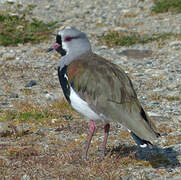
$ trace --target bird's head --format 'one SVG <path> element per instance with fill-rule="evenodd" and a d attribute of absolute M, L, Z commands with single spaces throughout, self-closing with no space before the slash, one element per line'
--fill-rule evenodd
<path fill-rule="evenodd" d="M 74 58 L 88 51 L 91 51 L 91 46 L 89 41 L 85 33 L 81 32 L 78 30 L 74 28 L 66 28 L 63 30 L 59 31 L 57 35 L 56 36 L 56 42 L 52 47 L 47 50 L 47 52 L 54 50 L 55 50 L 63 56 L 67 56 L 74 57 Z"/>

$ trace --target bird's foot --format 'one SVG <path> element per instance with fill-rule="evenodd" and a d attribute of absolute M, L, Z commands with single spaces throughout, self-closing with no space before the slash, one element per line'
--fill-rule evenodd
<path fill-rule="evenodd" d="M 82 158 L 83 161 L 88 161 L 90 159 L 86 156 L 88 155 L 83 155 Z"/>

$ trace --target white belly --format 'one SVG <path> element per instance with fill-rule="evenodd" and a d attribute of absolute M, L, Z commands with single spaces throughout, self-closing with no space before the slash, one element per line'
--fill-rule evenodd
<path fill-rule="evenodd" d="M 78 96 L 78 94 L 74 91 L 72 87 L 70 87 L 70 101 L 73 108 L 81 114 L 85 116 L 91 120 L 95 120 L 100 119 L 102 118 L 92 110 L 89 106 L 87 102 L 86 102 Z"/>

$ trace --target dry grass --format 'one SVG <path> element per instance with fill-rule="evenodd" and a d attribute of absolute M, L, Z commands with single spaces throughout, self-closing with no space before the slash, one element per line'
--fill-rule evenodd
<path fill-rule="evenodd" d="M 150 99 L 153 100 L 157 101 L 161 101 L 165 100 L 170 102 L 175 101 L 179 101 L 180 99 L 180 97 L 176 96 L 168 96 L 166 97 L 159 93 L 154 93 L 150 95 Z"/>
<path fill-rule="evenodd" d="M 107 47 L 122 46 L 130 46 L 134 44 L 143 44 L 148 43 L 153 41 L 157 41 L 159 45 L 163 45 L 163 41 L 172 37 L 179 38 L 180 40 L 181 36 L 180 34 L 169 33 L 157 34 L 151 34 L 153 35 L 147 34 L 142 32 L 142 33 L 135 32 L 121 31 L 122 32 L 114 31 L 109 31 L 102 36 L 97 36 L 98 39 L 101 45 L 102 44 L 109 46 Z"/>
<path fill-rule="evenodd" d="M 166 163 L 163 157 L 158 161 L 158 157 L 154 157 L 152 162 L 146 160 L 142 160 L 137 157 L 136 156 L 135 146 L 129 145 L 130 146 L 120 145 L 115 147 L 113 146 L 108 146 L 108 153 L 104 160 L 100 161 L 100 155 L 102 153 L 97 151 L 97 146 L 102 146 L 98 139 L 94 138 L 88 155 L 89 159 L 88 161 L 83 160 L 82 157 L 85 147 L 83 145 L 87 139 L 87 135 L 89 126 L 89 123 L 79 118 L 78 114 L 74 111 L 72 109 L 68 103 L 63 100 L 52 104 L 47 108 L 43 108 L 31 103 L 18 103 L 14 104 L 17 110 L 15 111 L 0 111 L 0 120 L 8 122 L 15 127 L 19 126 L 23 123 L 29 124 L 30 128 L 27 133 L 22 133 L 20 136 L 16 134 L 16 131 L 12 131 L 12 133 L 5 137 L 1 137 L 0 147 L 4 147 L 0 149 L 0 179 L 6 177 L 9 179 L 20 179 L 25 174 L 27 175 L 32 179 L 49 177 L 53 178 L 72 179 L 94 179 L 98 178 L 111 179 L 119 179 L 120 176 L 129 174 L 129 170 L 124 170 L 133 167 L 139 167 L 141 168 L 150 166 L 155 167 L 161 163 Z M 123 130 L 119 132 L 119 137 L 115 137 L 111 136 L 111 141 L 117 140 L 126 140 L 131 142 L 129 133 Z M 53 130 L 38 133 L 37 131 L 40 127 L 49 128 L 53 128 Z M 66 119 L 61 116 L 64 115 L 71 115 L 73 119 Z M 98 126 L 97 131 L 103 128 Z"/>
<path fill-rule="evenodd" d="M 14 125 L 17 125 L 22 123 L 26 123 L 31 124 L 36 127 L 36 125 L 49 126 L 57 126 L 57 124 L 59 124 L 64 123 L 65 119 L 61 117 L 63 116 L 61 115 L 67 115 L 71 116 L 73 115 L 77 115 L 77 114 L 65 100 L 60 100 L 62 101 L 58 101 L 52 104 L 51 103 L 49 107 L 42 107 L 32 103 L 27 102 L 19 103 L 14 103 L 13 106 L 18 110 L 14 111 L 4 111 L 0 112 L 0 121 L 10 122 Z"/>
<path fill-rule="evenodd" d="M 23 5 L 19 6 L 19 4 L 16 4 L 12 3 L 14 4 L 9 4 L 8 8 L 1 12 L 0 10 L 0 20 L 1 24 L 0 35 L 0 45 L 7 46 L 15 46 L 19 44 L 20 43 L 28 43 L 26 42 L 38 43 L 46 39 L 49 39 L 51 34 L 56 27 L 56 22 L 46 23 L 43 22 L 37 19 L 30 16 L 32 10 L 35 6 L 34 5 L 30 5 L 26 7 L 23 8 Z M 12 59 L 7 59 L 10 60 Z"/>
<path fill-rule="evenodd" d="M 133 18 L 138 16 L 138 14 L 136 13 L 126 12 L 128 13 L 123 14 L 122 18 Z"/>

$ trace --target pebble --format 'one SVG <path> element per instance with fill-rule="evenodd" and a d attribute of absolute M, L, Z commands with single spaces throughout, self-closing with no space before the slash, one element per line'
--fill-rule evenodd
<path fill-rule="evenodd" d="M 181 41 L 174 41 L 172 42 L 168 45 L 173 46 L 179 47 L 177 46 L 181 47 Z"/>
<path fill-rule="evenodd" d="M 64 118 L 66 120 L 70 120 L 72 117 L 72 115 L 68 115 L 64 114 L 66 115 L 61 115 L 61 118 Z"/>
<path fill-rule="evenodd" d="M 58 95 L 54 93 L 47 93 L 46 95 L 45 93 L 45 97 L 47 100 L 54 101 L 55 101 L 59 99 Z"/>
<path fill-rule="evenodd" d="M 31 180 L 30 176 L 26 174 L 24 174 L 21 178 L 21 180 Z"/>
<path fill-rule="evenodd" d="M 31 87 L 37 85 L 37 81 L 36 80 L 32 80 L 28 82 L 25 86 L 26 87 Z"/>
<path fill-rule="evenodd" d="M 22 124 L 17 126 L 16 129 L 16 133 L 18 136 L 22 136 L 29 132 L 30 130 L 30 125 L 25 123 Z"/>
<path fill-rule="evenodd" d="M 9 98 L 19 98 L 19 95 L 15 93 L 11 93 L 9 96 Z"/>
<path fill-rule="evenodd" d="M 9 126 L 9 123 L 4 122 L 0 122 L 0 136 L 3 137 L 10 135 L 14 132 L 13 131 Z"/>
<path fill-rule="evenodd" d="M 137 59 L 142 59 L 146 57 L 150 57 L 152 55 L 153 51 L 149 50 L 143 50 L 131 49 L 127 49 L 129 50 L 125 50 L 120 53 L 120 55 L 122 55 L 126 56 L 130 58 L 132 58 L 136 60 Z"/>
<path fill-rule="evenodd" d="M 16 58 L 16 53 L 12 51 L 13 52 L 7 52 L 2 55 L 2 58 L 5 60 L 12 60 Z"/>

